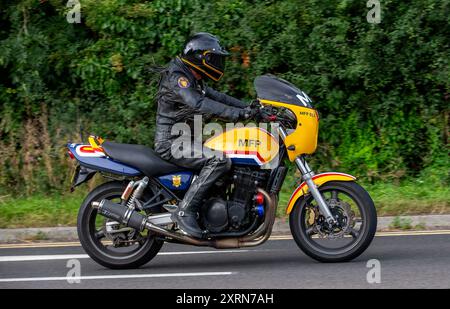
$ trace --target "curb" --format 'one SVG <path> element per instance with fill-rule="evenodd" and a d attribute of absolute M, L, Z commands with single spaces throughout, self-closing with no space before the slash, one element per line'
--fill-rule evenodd
<path fill-rule="evenodd" d="M 42 241 L 46 240 L 55 241 L 71 241 L 78 240 L 77 229 L 76 227 L 48 227 L 46 228 L 32 228 L 10 229 L 0 229 L 0 243 L 8 243 Z"/>
<path fill-rule="evenodd" d="M 76 227 L 48 227 L 46 228 L 34 228 L 12 229 L 0 229 L 0 243 L 9 243 L 41 241 L 74 241 L 78 240 L 77 231 Z M 450 229 L 450 215 L 428 215 L 424 216 L 404 216 L 400 217 L 400 225 L 404 227 L 396 230 L 425 230 Z M 274 225 L 272 235 L 290 235 L 290 230 L 288 220 L 287 218 L 276 218 Z M 394 221 L 398 221 L 399 217 L 378 217 L 378 231 L 391 231 L 396 229 L 391 227 Z"/>

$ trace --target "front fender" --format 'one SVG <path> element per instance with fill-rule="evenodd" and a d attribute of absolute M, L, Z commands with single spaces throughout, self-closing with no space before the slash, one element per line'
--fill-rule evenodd
<path fill-rule="evenodd" d="M 331 181 L 353 181 L 357 178 L 349 174 L 334 172 L 328 172 L 316 175 L 312 178 L 315 184 L 319 187 L 324 184 Z M 309 189 L 307 184 L 304 181 L 294 192 L 291 197 L 288 204 L 286 212 L 289 215 L 291 212 L 298 199 L 307 193 Z"/>

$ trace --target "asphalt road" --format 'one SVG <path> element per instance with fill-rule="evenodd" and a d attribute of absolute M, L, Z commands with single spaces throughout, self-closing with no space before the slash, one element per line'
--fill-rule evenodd
<path fill-rule="evenodd" d="M 80 246 L 76 244 L 37 245 L 33 244 L 14 246 L 0 245 L 0 289 L 17 288 L 188 288 L 252 289 L 257 288 L 440 288 L 450 288 L 450 231 L 421 235 L 390 235 L 377 236 L 370 248 L 361 256 L 352 262 L 339 264 L 321 264 L 304 255 L 297 247 L 293 239 L 272 239 L 262 246 L 250 249 L 221 251 L 212 249 L 170 244 L 166 244 L 160 254 L 152 261 L 140 269 L 122 271 L 105 269 L 87 257 Z M 69 284 L 65 278 L 69 270 L 66 263 L 71 259 L 79 259 L 81 267 L 81 282 Z M 381 283 L 368 283 L 367 274 L 372 269 L 367 267 L 368 260 L 376 259 L 380 261 L 380 275 Z"/>

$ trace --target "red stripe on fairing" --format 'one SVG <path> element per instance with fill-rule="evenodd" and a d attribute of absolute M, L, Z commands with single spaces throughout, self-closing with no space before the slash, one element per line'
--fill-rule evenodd
<path fill-rule="evenodd" d="M 351 178 L 355 179 L 357 178 L 353 176 L 348 174 L 335 172 L 330 172 L 328 173 L 324 173 L 313 176 L 312 179 L 315 180 L 322 177 L 327 176 L 334 176 L 332 175 L 339 176 L 347 176 Z M 304 181 L 294 192 L 291 196 L 290 201 L 289 199 L 288 205 L 290 205 L 292 201 L 292 200 L 299 191 L 303 189 L 304 186 L 306 186 L 306 184 Z"/>
<path fill-rule="evenodd" d="M 226 154 L 232 154 L 249 155 L 256 155 L 259 160 L 263 163 L 264 163 L 267 161 L 263 159 L 259 153 L 260 152 L 252 151 L 225 151 Z"/>

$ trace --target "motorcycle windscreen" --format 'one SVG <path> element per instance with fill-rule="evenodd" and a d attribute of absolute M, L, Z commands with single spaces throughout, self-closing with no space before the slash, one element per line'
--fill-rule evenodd
<path fill-rule="evenodd" d="M 308 108 L 313 108 L 312 101 L 306 93 L 299 89 L 295 86 L 287 81 L 272 75 L 263 75 L 265 76 L 260 76 L 255 79 L 254 84 L 258 99 L 285 103 L 293 105 L 300 106 Z"/>

